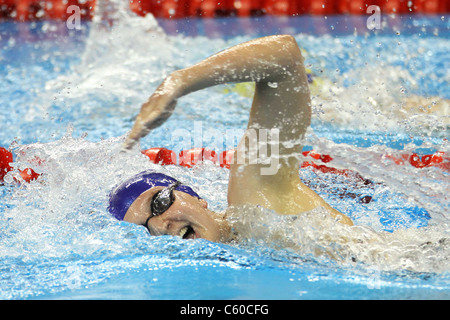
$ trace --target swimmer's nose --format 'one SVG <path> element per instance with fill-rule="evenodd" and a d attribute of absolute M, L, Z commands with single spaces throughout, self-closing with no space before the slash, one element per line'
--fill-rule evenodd
<path fill-rule="evenodd" d="M 151 226 L 149 222 L 147 226 L 146 225 L 148 232 L 149 230 L 150 235 L 155 236 L 157 236 L 162 235 L 159 230 L 158 230 L 152 226 Z"/>
<path fill-rule="evenodd" d="M 151 220 L 150 220 L 147 226 L 148 229 L 151 235 L 154 236 L 170 235 L 175 236 L 179 235 L 181 229 L 184 227 L 185 223 L 174 221 L 162 221 L 158 223 L 157 224 L 154 217 L 152 222 Z"/>

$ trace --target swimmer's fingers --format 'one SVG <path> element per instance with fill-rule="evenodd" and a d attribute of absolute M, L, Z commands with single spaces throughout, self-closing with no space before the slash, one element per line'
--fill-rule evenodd
<path fill-rule="evenodd" d="M 161 105 L 160 103 L 154 104 L 155 100 L 153 103 L 151 98 L 147 103 L 143 105 L 141 111 L 137 117 L 132 129 L 128 135 L 126 140 L 124 144 L 124 149 L 131 149 L 139 140 L 147 135 L 152 130 L 158 127 L 164 123 L 172 114 L 176 106 L 176 99 L 168 103 L 169 104 L 164 103 Z"/>
<path fill-rule="evenodd" d="M 161 83 L 147 102 L 143 104 L 139 114 L 136 119 L 135 123 L 126 140 L 124 147 L 127 149 L 131 149 L 140 139 L 148 134 L 152 130 L 163 124 L 172 114 L 176 105 L 176 99 L 179 97 L 183 87 L 183 81 L 176 76 L 176 73 L 172 73 Z"/>
<path fill-rule="evenodd" d="M 127 150 L 128 150 L 132 149 L 134 145 L 136 145 L 139 141 L 141 137 L 145 136 L 145 130 L 143 130 L 143 127 L 141 122 L 140 121 L 136 121 L 132 129 L 129 133 L 124 143 L 123 148 Z"/>

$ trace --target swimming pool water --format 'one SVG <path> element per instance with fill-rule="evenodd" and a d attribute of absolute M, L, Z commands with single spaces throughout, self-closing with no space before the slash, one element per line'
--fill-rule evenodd
<path fill-rule="evenodd" d="M 18 168 L 31 167 L 43 175 L 39 181 L 19 186 L 11 181 L 0 189 L 0 299 L 446 299 L 450 297 L 448 221 L 448 173 L 437 168 L 420 169 L 394 165 L 380 158 L 385 153 L 448 151 L 448 109 L 436 114 L 398 113 L 398 101 L 403 95 L 412 94 L 450 98 L 448 65 L 449 17 L 385 16 L 383 30 L 367 31 L 364 17 L 312 17 L 161 21 L 158 27 L 151 18 L 144 20 L 125 19 L 115 26 L 113 32 L 104 31 L 92 22 L 84 24 L 82 30 L 68 30 L 62 22 L 0 23 L 0 82 L 0 145 L 14 149 Z M 372 242 L 347 246 L 340 242 L 339 229 L 328 227 L 313 217 L 306 217 L 304 221 L 291 221 L 266 212 L 248 211 L 249 216 L 255 217 L 254 236 L 247 237 L 239 244 L 217 244 L 202 240 L 184 241 L 171 237 L 150 238 L 144 228 L 116 221 L 106 213 L 107 194 L 114 185 L 135 172 L 152 166 L 141 154 L 119 154 L 120 143 L 132 124 L 141 104 L 169 72 L 196 62 L 226 47 L 255 37 L 277 33 L 291 33 L 305 50 L 306 64 L 326 90 L 314 94 L 313 124 L 305 142 L 308 147 L 334 156 L 333 167 L 353 169 L 372 182 L 369 186 L 344 177 L 318 173 L 308 169 L 300 171 L 302 178 L 338 209 L 349 214 L 358 226 L 356 239 L 370 238 Z M 157 146 L 178 150 L 188 146 L 170 136 L 172 131 L 201 122 L 204 146 L 222 148 L 208 138 L 208 130 L 225 131 L 244 127 L 247 120 L 250 100 L 228 85 L 195 93 L 182 99 L 172 119 L 143 140 L 140 148 Z M 173 175 L 194 186 L 215 210 L 225 210 L 228 172 L 210 163 L 191 169 L 172 166 L 158 169 Z M 337 260 L 311 254 L 319 247 L 343 253 Z M 279 231 L 300 230 L 300 235 L 285 234 L 291 245 L 273 240 Z M 359 198 L 369 195 L 373 199 L 369 204 L 360 203 Z M 324 227 L 332 241 L 322 239 Z M 36 156 L 45 161 L 39 165 L 32 161 Z M 223 89 L 231 89 L 231 93 L 224 96 Z"/>

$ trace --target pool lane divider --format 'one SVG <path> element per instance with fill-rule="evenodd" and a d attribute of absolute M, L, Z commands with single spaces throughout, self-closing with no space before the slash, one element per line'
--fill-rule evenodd
<path fill-rule="evenodd" d="M 199 163 L 206 161 L 214 162 L 222 167 L 229 168 L 233 160 L 235 150 L 230 150 L 224 151 L 217 155 L 216 151 L 203 148 L 194 148 L 186 150 L 182 150 L 179 154 L 179 160 L 177 163 L 177 157 L 174 151 L 164 148 L 150 148 L 141 152 L 147 156 L 152 163 L 163 165 L 174 165 L 178 164 L 190 168 Z M 404 165 L 409 164 L 416 168 L 423 168 L 433 166 L 438 167 L 446 171 L 450 171 L 450 158 L 443 152 L 436 152 L 433 154 L 419 156 L 417 153 L 407 154 L 403 154 L 399 156 L 394 156 L 388 153 L 382 157 L 389 159 L 398 165 Z M 339 174 L 344 174 L 349 170 L 342 170 L 315 163 L 327 163 L 333 160 L 332 156 L 325 154 L 320 154 L 312 150 L 302 152 L 303 156 L 313 158 L 305 161 L 301 164 L 301 168 L 312 167 L 325 173 L 329 172 Z"/>
<path fill-rule="evenodd" d="M 433 14 L 446 13 L 450 11 L 450 4 L 448 0 L 322 0 L 195 0 L 166 0 L 162 1 L 150 0 L 128 0 L 131 10 L 139 16 L 144 16 L 152 13 L 156 18 L 178 19 L 190 17 L 207 18 L 212 18 L 232 16 L 243 17 L 267 15 L 280 16 L 295 16 L 307 14 L 316 15 L 346 14 L 361 15 L 372 13 L 374 9 L 368 7 L 375 5 L 384 13 L 393 14 Z M 92 19 L 96 5 L 96 0 L 0 0 L 0 18 L 14 19 L 19 21 L 42 20 L 66 20 L 74 13 L 72 5 L 77 7 L 82 19 Z"/>
<path fill-rule="evenodd" d="M 160 165 L 178 165 L 191 168 L 206 161 L 212 162 L 221 167 L 229 169 L 234 159 L 234 150 L 227 150 L 218 154 L 216 151 L 205 148 L 194 148 L 181 151 L 177 157 L 175 151 L 165 148 L 149 148 L 140 152 L 149 158 L 149 162 Z M 437 167 L 444 171 L 450 172 L 450 158 L 443 152 L 435 152 L 435 153 L 421 156 L 415 153 L 396 156 L 389 154 L 383 155 L 383 159 L 391 160 L 395 165 L 410 165 L 416 168 Z M 305 168 L 310 167 L 315 170 L 324 173 L 329 173 L 350 176 L 359 180 L 366 181 L 363 177 L 354 171 L 346 169 L 339 169 L 326 165 L 334 159 L 328 154 L 320 154 L 312 150 L 301 153 L 305 158 L 300 167 Z M 2 184 L 7 173 L 14 170 L 13 164 L 14 160 L 13 153 L 5 148 L 0 147 L 0 184 Z M 23 170 L 17 169 L 22 180 L 28 183 L 42 176 L 31 168 L 26 168 Z M 44 162 L 36 157 L 32 160 L 37 167 Z M 14 178 L 19 183 L 18 179 Z"/>

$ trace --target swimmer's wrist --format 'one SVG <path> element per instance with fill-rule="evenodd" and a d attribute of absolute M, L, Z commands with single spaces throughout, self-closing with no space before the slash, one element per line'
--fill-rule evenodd
<path fill-rule="evenodd" d="M 164 80 L 155 91 L 153 95 L 150 99 L 154 96 L 162 97 L 166 97 L 165 98 L 164 100 L 168 101 L 172 101 L 177 99 L 177 98 L 181 96 L 181 91 L 180 89 L 181 87 L 179 78 L 176 74 L 172 73 L 171 74 L 164 79 Z"/>
<path fill-rule="evenodd" d="M 164 80 L 165 87 L 167 88 L 167 92 L 165 93 L 169 94 L 172 100 L 175 100 L 188 93 L 189 93 L 188 88 L 189 87 L 186 80 L 186 76 L 183 74 L 182 70 L 177 70 L 173 72 Z"/>

